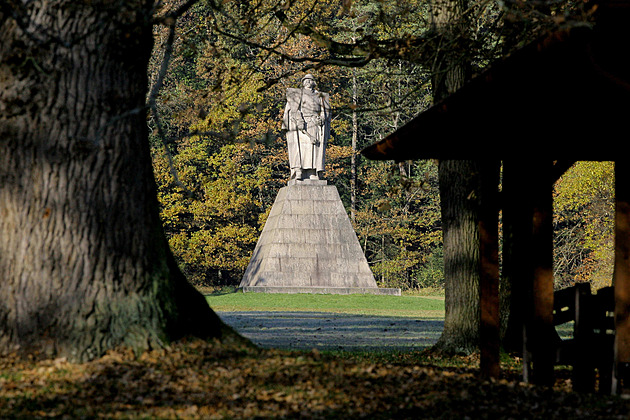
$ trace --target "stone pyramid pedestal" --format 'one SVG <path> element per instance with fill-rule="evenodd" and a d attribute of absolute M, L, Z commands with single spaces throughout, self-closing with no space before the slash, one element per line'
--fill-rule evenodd
<path fill-rule="evenodd" d="M 245 292 L 350 294 L 354 293 L 400 295 L 400 288 L 378 288 L 335 186 L 327 184 L 325 180 L 307 181 L 291 181 L 289 185 L 280 189 L 239 287 Z"/>

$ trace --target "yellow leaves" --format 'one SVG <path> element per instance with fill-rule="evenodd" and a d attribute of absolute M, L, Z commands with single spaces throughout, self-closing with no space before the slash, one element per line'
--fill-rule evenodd
<path fill-rule="evenodd" d="M 247 140 L 239 131 L 245 129 L 256 120 L 253 114 L 262 111 L 261 103 L 265 98 L 258 90 L 265 85 L 261 75 L 252 71 L 245 62 L 227 58 L 217 59 L 211 56 L 206 56 L 199 59 L 198 68 L 204 68 L 210 66 L 217 75 L 215 87 L 212 93 L 207 92 L 204 101 L 203 113 L 199 117 L 197 121 L 191 125 L 191 131 L 206 132 L 222 132 L 233 137 L 234 139 Z"/>
<path fill-rule="evenodd" d="M 577 163 L 562 176 L 555 186 L 554 193 L 554 221 L 557 227 L 556 234 L 556 262 L 563 277 L 573 280 L 585 279 L 600 287 L 611 284 L 612 270 L 614 206 L 614 164 L 610 162 L 598 162 L 584 161 Z"/>
<path fill-rule="evenodd" d="M 555 189 L 556 207 L 559 210 L 569 209 L 570 210 L 577 210 L 593 201 L 608 200 L 614 195 L 614 164 L 611 162 L 602 162 L 580 161 L 565 173 L 558 182 Z"/>
<path fill-rule="evenodd" d="M 196 283 L 207 280 L 220 271 L 224 282 L 227 276 L 234 276 L 233 283 L 241 278 L 259 234 L 260 218 L 272 203 L 278 188 L 269 188 L 273 173 L 271 166 L 277 161 L 266 145 L 229 144 L 217 149 L 213 153 L 208 141 L 197 135 L 180 144 L 179 152 L 175 157 L 175 166 L 179 176 L 185 187 L 194 193 L 194 197 L 187 196 L 178 188 L 170 184 L 170 177 L 163 172 L 169 170 L 163 161 L 158 161 L 155 166 L 159 188 L 158 195 L 161 206 L 161 216 L 171 248 L 190 280 Z M 265 156 L 268 161 L 263 163 Z"/>
<path fill-rule="evenodd" d="M 257 230 L 251 227 L 231 224 L 227 226 L 217 227 L 211 230 L 202 230 L 186 234 L 182 233 L 174 235 L 169 239 L 169 243 L 177 255 L 186 263 L 195 265 L 199 268 L 210 268 L 228 270 L 244 270 L 248 262 L 250 254 L 249 249 L 254 246 L 258 236 Z"/>

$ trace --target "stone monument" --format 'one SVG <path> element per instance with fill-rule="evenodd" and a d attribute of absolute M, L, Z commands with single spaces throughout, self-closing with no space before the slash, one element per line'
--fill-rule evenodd
<path fill-rule="evenodd" d="M 282 130 L 286 131 L 291 181 L 312 180 L 319 180 L 323 175 L 325 167 L 325 150 L 330 131 L 330 123 L 331 119 L 329 95 L 315 90 L 316 83 L 313 75 L 307 74 L 302 80 L 302 85 L 301 89 L 293 88 L 287 89 L 287 100 L 282 123 Z"/>
<path fill-rule="evenodd" d="M 324 179 L 326 144 L 329 138 L 331 117 L 329 95 L 317 91 L 314 77 L 308 73 L 302 80 L 302 88 L 287 88 L 287 102 L 281 126 L 286 133 L 290 171 L 288 185 L 280 189 L 239 287 L 245 292 L 290 293 L 324 293 L 339 294 L 362 293 L 400 295 L 400 289 L 378 288 L 336 188 Z"/>

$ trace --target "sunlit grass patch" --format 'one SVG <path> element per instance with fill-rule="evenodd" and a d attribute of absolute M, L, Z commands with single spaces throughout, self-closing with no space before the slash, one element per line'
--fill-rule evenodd
<path fill-rule="evenodd" d="M 237 293 L 207 295 L 206 297 L 211 307 L 217 311 L 306 311 L 329 312 L 369 315 L 412 317 L 424 319 L 440 319 L 444 317 L 444 301 L 438 297 L 409 296 L 367 295 L 356 294 L 350 295 L 307 294 L 251 293 Z"/>

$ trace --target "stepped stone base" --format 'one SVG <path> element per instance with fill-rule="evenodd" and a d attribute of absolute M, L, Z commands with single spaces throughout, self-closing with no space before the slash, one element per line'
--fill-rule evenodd
<path fill-rule="evenodd" d="M 381 290 L 377 286 L 336 188 L 325 181 L 309 182 L 310 181 L 293 183 L 280 189 L 239 287 L 246 291 L 261 291 L 272 293 L 282 289 L 284 293 L 371 293 L 367 290 Z"/>
<path fill-rule="evenodd" d="M 351 294 L 363 294 L 386 295 L 392 295 L 401 296 L 401 289 L 397 288 L 361 288 L 339 287 L 298 287 L 284 286 L 276 287 L 254 286 L 246 286 L 241 288 L 240 289 L 245 293 L 251 292 L 268 293 L 276 293 L 297 294 L 301 293 L 310 294 L 338 294 L 342 295 Z"/>

